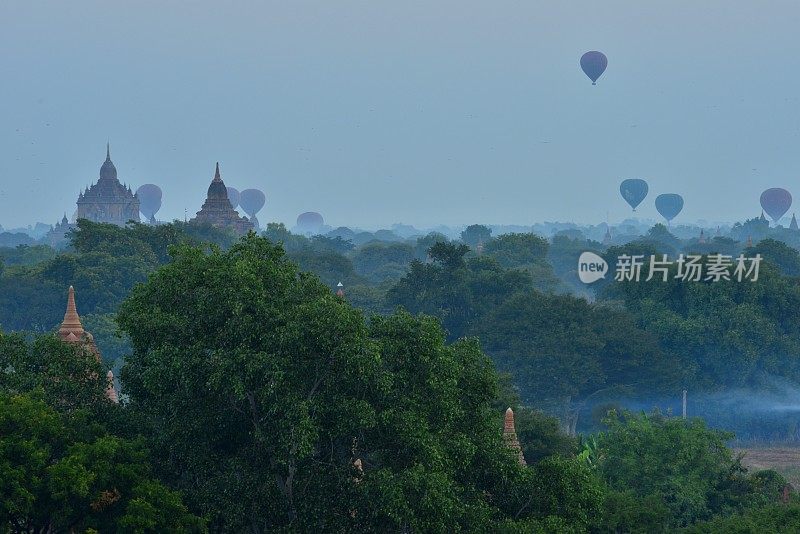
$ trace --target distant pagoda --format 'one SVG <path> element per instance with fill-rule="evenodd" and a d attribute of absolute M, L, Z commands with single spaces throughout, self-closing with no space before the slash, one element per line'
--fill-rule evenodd
<path fill-rule="evenodd" d="M 603 245 L 611 245 L 611 244 L 613 240 L 612 235 L 610 230 L 610 226 L 606 225 L 606 231 L 603 239 L 602 242 Z"/>
<path fill-rule="evenodd" d="M 116 169 L 110 158 L 110 146 L 107 144 L 107 157 L 100 170 L 99 180 L 89 188 L 79 195 L 77 202 L 77 212 L 76 219 L 87 219 L 91 221 L 107 223 L 123 226 L 129 221 L 139 221 L 140 204 L 138 199 L 129 187 L 119 182 Z"/>
<path fill-rule="evenodd" d="M 65 213 L 63 218 L 55 224 L 47 234 L 43 237 L 43 241 L 52 247 L 57 248 L 63 246 L 68 240 L 68 234 L 72 229 L 77 228 L 75 224 L 69 222 Z"/>
<path fill-rule="evenodd" d="M 201 209 L 191 221 L 191 223 L 208 224 L 217 227 L 230 228 L 240 234 L 246 233 L 254 228 L 253 223 L 246 218 L 239 215 L 232 206 L 228 198 L 227 189 L 220 175 L 219 163 L 217 161 L 215 175 L 208 189 L 207 198 Z"/>

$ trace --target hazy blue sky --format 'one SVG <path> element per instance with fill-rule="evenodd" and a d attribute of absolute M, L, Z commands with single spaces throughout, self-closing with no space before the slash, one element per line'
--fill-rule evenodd
<path fill-rule="evenodd" d="M 135 187 L 152 181 L 165 190 L 160 219 L 182 218 L 199 210 L 218 159 L 227 186 L 263 188 L 269 200 L 259 220 L 293 222 L 300 211 L 320 211 L 330 225 L 379 226 L 402 221 L 420 226 L 476 222 L 529 224 L 535 221 L 572 219 L 583 222 L 618 221 L 630 213 L 617 191 L 621 178 L 644 177 L 652 190 L 639 212 L 656 217 L 652 199 L 661 192 L 683 193 L 687 205 L 677 222 L 704 218 L 736 220 L 759 213 L 758 196 L 765 187 L 786 187 L 800 200 L 800 52 L 797 41 L 800 1 L 486 1 L 288 1 L 276 2 L 64 1 L 6 0 L 0 4 L 0 225 L 11 226 L 73 214 L 78 192 L 97 178 L 108 138 L 120 178 Z M 582 52 L 594 49 L 607 53 L 610 66 L 594 88 L 577 65 Z"/>

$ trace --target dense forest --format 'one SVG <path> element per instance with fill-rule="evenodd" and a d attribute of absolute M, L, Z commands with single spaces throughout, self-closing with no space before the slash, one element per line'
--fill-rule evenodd
<path fill-rule="evenodd" d="M 597 431 L 607 409 L 680 411 L 681 391 L 688 390 L 689 413 L 702 416 L 712 426 L 734 431 L 739 442 L 794 442 L 800 439 L 800 412 L 776 407 L 800 405 L 796 384 L 800 379 L 800 296 L 796 278 L 800 273 L 800 232 L 772 227 L 758 218 L 733 226 L 727 234 L 706 240 L 678 238 L 660 224 L 635 239 L 624 235 L 608 245 L 587 239 L 576 229 L 566 229 L 547 239 L 531 233 L 507 233 L 493 237 L 489 227 L 472 224 L 457 241 L 436 233 L 404 239 L 389 231 L 357 232 L 344 228 L 310 237 L 290 233 L 282 224 L 269 224 L 262 235 L 282 247 L 290 260 L 334 290 L 341 281 L 348 302 L 368 315 L 387 315 L 398 308 L 438 318 L 449 342 L 476 336 L 500 373 L 508 373 L 523 403 L 557 417 L 568 433 Z M 65 287 L 75 285 L 85 326 L 93 333 L 107 363 L 117 370 L 130 346 L 127 334 L 118 328 L 115 315 L 133 287 L 170 260 L 169 246 L 184 244 L 230 248 L 237 236 L 220 229 L 178 223 L 153 226 L 139 224 L 125 228 L 82 221 L 64 251 L 39 244 L 0 248 L 0 328 L 7 332 L 51 332 L 63 316 Z M 765 258 L 758 283 L 687 283 L 671 278 L 669 282 L 611 283 L 610 277 L 587 287 L 576 279 L 577 257 L 586 250 L 601 254 L 612 265 L 621 254 L 759 254 Z"/>
<path fill-rule="evenodd" d="M 494 235 L 486 225 L 471 225 L 455 241 L 439 233 L 403 238 L 389 231 L 358 233 L 343 227 L 318 236 L 295 235 L 278 223 L 240 239 L 224 230 L 181 223 L 119 227 L 80 220 L 65 250 L 31 242 L 0 249 L 0 521 L 10 531 L 355 531 L 659 532 L 663 531 L 724 532 L 738 524 L 755 531 L 777 531 L 800 520 L 800 508 L 792 491 L 782 503 L 786 481 L 775 471 L 747 471 L 730 445 L 743 442 L 796 443 L 800 438 L 800 412 L 791 410 L 800 376 L 800 235 L 753 219 L 711 239 L 680 238 L 658 224 L 642 235 L 602 244 L 570 229 L 545 238 L 530 232 Z M 576 279 L 577 259 L 583 251 L 594 251 L 613 265 L 622 254 L 760 254 L 764 259 L 757 282 L 598 282 L 586 287 Z M 81 318 L 103 354 L 103 363 L 92 360 L 51 335 L 62 319 L 68 285 L 75 286 Z M 501 436 L 503 412 L 509 406 L 515 410 L 517 434 L 528 466 L 521 466 Z M 117 406 L 104 400 L 103 366 L 119 372 L 123 402 Z M 681 391 L 689 391 L 689 419 L 679 417 Z M 334 294 L 341 281 L 344 297 Z"/>

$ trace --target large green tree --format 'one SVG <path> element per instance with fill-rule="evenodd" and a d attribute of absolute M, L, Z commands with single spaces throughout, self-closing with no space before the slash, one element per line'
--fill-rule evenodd
<path fill-rule="evenodd" d="M 712 282 L 704 280 L 695 282 L 676 279 L 676 268 L 672 266 L 666 283 L 659 278 L 646 282 L 647 261 L 643 270 L 642 282 L 611 282 L 600 292 L 604 298 L 622 301 L 641 327 L 657 336 L 661 346 L 684 370 L 684 387 L 708 390 L 769 384 L 774 376 L 796 379 L 800 376 L 800 286 L 796 279 L 783 276 L 777 267 L 765 259 L 761 264 L 757 281 L 744 280 L 739 283 L 731 273 L 732 280 Z M 787 262 L 785 268 L 793 261 L 791 253 L 773 243 L 763 249 L 779 261 Z"/>
<path fill-rule="evenodd" d="M 591 454 L 599 473 L 611 488 L 614 506 L 606 515 L 605 521 L 610 530 L 625 531 L 639 527 L 627 521 L 648 521 L 651 525 L 650 531 L 660 531 L 686 526 L 712 517 L 777 502 L 783 482 L 775 472 L 767 478 L 761 473 L 749 475 L 725 442 L 733 437 L 728 433 L 708 428 L 702 420 L 667 417 L 657 413 L 649 414 L 612 413 L 606 420 L 609 430 L 598 435 Z M 643 505 L 650 509 L 648 513 L 641 509 Z"/>
<path fill-rule="evenodd" d="M 492 232 L 490 228 L 484 225 L 478 224 L 474 224 L 466 227 L 461 233 L 461 238 L 463 242 L 472 247 L 474 247 L 479 243 L 488 241 L 491 237 Z"/>
<path fill-rule="evenodd" d="M 188 512 L 179 495 L 152 478 L 147 458 L 148 454 L 141 440 L 129 440 L 104 433 L 92 421 L 59 413 L 44 401 L 41 394 L 10 395 L 0 392 L 0 528 L 13 532 L 65 532 L 90 530 L 122 532 L 200 532 L 205 530 L 203 521 Z M 86 431 L 87 424 L 93 431 Z"/>
<path fill-rule="evenodd" d="M 495 258 L 501 266 L 507 268 L 524 267 L 545 261 L 549 245 L 546 239 L 531 233 L 506 233 L 490 240 L 484 245 L 484 253 Z"/>
<path fill-rule="evenodd" d="M 385 243 L 376 242 L 366 244 L 358 249 L 353 256 L 353 264 L 358 273 L 375 282 L 380 282 L 387 279 L 398 279 L 404 275 L 410 263 L 414 257 L 414 249 L 411 245 L 404 243 Z"/>
<path fill-rule="evenodd" d="M 205 530 L 204 523 L 188 512 L 179 495 L 154 478 L 149 463 L 149 454 L 142 439 L 130 438 L 135 432 L 122 407 L 113 404 L 105 397 L 106 379 L 102 367 L 93 354 L 79 346 L 66 344 L 53 336 L 41 336 L 28 343 L 21 335 L 0 335 L 0 530 L 11 532 L 61 532 L 94 530 L 122 532 L 192 532 Z"/>
<path fill-rule="evenodd" d="M 387 301 L 390 305 L 401 306 L 413 313 L 425 313 L 439 318 L 447 332 L 450 340 L 473 334 L 475 327 L 494 306 L 518 292 L 533 288 L 533 283 L 529 273 L 522 270 L 508 270 L 501 267 L 492 257 L 466 257 L 470 250 L 466 245 L 438 242 L 430 248 L 431 263 L 412 261 L 409 272 L 387 293 Z"/>
<path fill-rule="evenodd" d="M 119 321 L 132 340 L 133 350 L 122 375 L 132 412 L 144 420 L 162 475 L 184 490 L 191 507 L 210 517 L 212 529 L 263 531 L 282 529 L 304 530 L 429 531 L 486 530 L 495 521 L 536 520 L 543 511 L 528 504 L 539 493 L 531 472 L 522 468 L 501 439 L 499 414 L 492 404 L 498 393 L 497 378 L 490 363 L 473 340 L 448 345 L 436 320 L 400 313 L 366 323 L 361 314 L 312 275 L 299 273 L 277 245 L 251 235 L 227 251 L 177 248 L 173 262 L 155 272 L 145 284 L 136 287 L 120 310 Z M 592 478 L 578 473 L 564 489 L 581 501 L 596 502 Z M 567 522 L 581 521 L 553 508 L 546 513 Z"/>
<path fill-rule="evenodd" d="M 566 429 L 574 434 L 579 420 L 578 415 L 594 401 L 619 393 L 652 395 L 676 385 L 681 372 L 659 348 L 655 336 L 638 328 L 630 315 L 622 311 L 589 303 L 585 300 L 566 295 L 550 295 L 530 291 L 517 294 L 496 306 L 484 319 L 477 331 L 488 353 L 492 355 L 500 370 L 512 374 L 525 404 L 545 407 L 559 415 Z"/>

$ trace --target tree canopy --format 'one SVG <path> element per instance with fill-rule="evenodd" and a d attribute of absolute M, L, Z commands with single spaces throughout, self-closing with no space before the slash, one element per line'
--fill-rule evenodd
<path fill-rule="evenodd" d="M 106 380 L 101 365 L 90 352 L 50 336 L 42 336 L 29 343 L 21 337 L 0 334 L 0 524 L 10 532 L 62 532 L 87 530 L 125 532 L 205 532 L 205 522 L 188 511 L 179 494 L 169 489 L 153 476 L 149 461 L 149 452 L 142 438 L 131 438 L 119 408 L 105 397 Z"/>
<path fill-rule="evenodd" d="M 174 261 L 156 271 L 145 284 L 136 287 L 120 311 L 120 323 L 131 338 L 133 352 L 122 373 L 131 408 L 145 421 L 161 475 L 177 482 L 191 504 L 211 517 L 211 528 L 262 531 L 285 528 L 437 531 L 482 528 L 497 520 L 532 519 L 543 511 L 523 505 L 537 487 L 501 439 L 498 412 L 492 407 L 499 388 L 492 364 L 474 341 L 464 340 L 449 346 L 436 320 L 399 313 L 370 322 L 311 275 L 299 273 L 278 246 L 251 235 L 227 251 L 183 247 L 176 249 Z M 578 474 L 565 490 L 576 495 L 593 495 L 593 479 Z M 559 516 L 556 507 L 547 514 Z"/>

